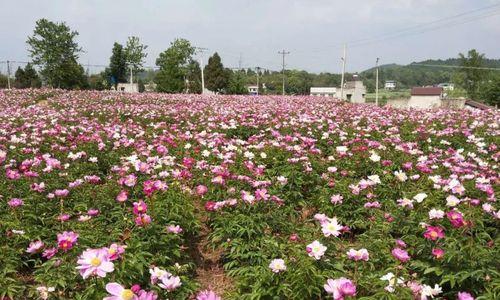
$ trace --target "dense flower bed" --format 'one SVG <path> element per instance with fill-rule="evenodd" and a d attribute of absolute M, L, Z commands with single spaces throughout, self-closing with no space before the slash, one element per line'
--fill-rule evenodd
<path fill-rule="evenodd" d="M 498 194 L 499 126 L 500 114 L 494 111 L 409 111 L 350 104 L 314 97 L 262 97 L 100 93 L 51 90 L 29 90 L 0 92 L 0 298 L 125 299 L 340 299 L 500 299 L 498 229 L 500 213 L 496 198 Z M 206 241 L 203 251 L 220 251 L 216 262 L 233 281 L 230 287 L 206 286 L 199 279 L 201 231 Z"/>

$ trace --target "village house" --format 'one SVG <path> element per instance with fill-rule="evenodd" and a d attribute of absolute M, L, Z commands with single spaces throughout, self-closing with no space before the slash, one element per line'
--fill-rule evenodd
<path fill-rule="evenodd" d="M 411 90 L 411 97 L 406 105 L 410 108 L 420 108 L 424 109 L 429 108 L 436 108 L 442 106 L 443 92 L 443 87 L 413 87 Z"/>
<path fill-rule="evenodd" d="M 387 90 L 395 90 L 396 88 L 396 81 L 392 80 L 389 80 L 385 81 L 384 89 L 385 88 Z"/>

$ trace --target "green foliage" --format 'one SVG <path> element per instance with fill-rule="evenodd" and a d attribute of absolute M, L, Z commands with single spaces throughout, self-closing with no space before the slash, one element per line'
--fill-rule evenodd
<path fill-rule="evenodd" d="M 214 92 L 223 93 L 228 87 L 228 74 L 225 70 L 220 57 L 216 51 L 208 60 L 208 64 L 204 67 L 205 84 L 206 88 Z"/>
<path fill-rule="evenodd" d="M 79 88 L 83 88 L 87 85 L 83 67 L 77 63 L 78 53 L 82 51 L 75 40 L 79 32 L 73 31 L 64 23 L 55 23 L 45 19 L 41 19 L 36 22 L 36 26 L 32 36 L 28 38 L 27 43 L 30 46 L 28 50 L 33 60 L 33 63 L 41 68 L 41 74 L 46 82 L 49 86 L 67 89 Z"/>
<path fill-rule="evenodd" d="M 146 50 L 148 45 L 143 45 L 140 41 L 139 37 L 134 36 L 130 36 L 127 41 L 125 48 L 123 50 L 123 55 L 125 56 L 126 64 L 131 65 L 135 74 L 138 72 L 143 71 L 143 66 L 145 62 L 144 60 L 147 56 Z"/>
<path fill-rule="evenodd" d="M 160 92 L 179 93 L 185 90 L 186 86 L 185 80 L 189 72 L 189 66 L 192 60 L 192 56 L 195 49 L 191 45 L 189 41 L 185 39 L 176 39 L 169 48 L 160 54 L 156 61 L 156 64 L 160 69 L 156 75 L 155 79 L 155 83 L 157 83 L 157 90 Z"/>
<path fill-rule="evenodd" d="M 478 53 L 474 48 L 467 53 L 467 56 L 461 53 L 459 54 L 459 58 L 460 66 L 464 67 L 458 72 L 457 77 L 457 82 L 466 90 L 469 97 L 473 99 L 478 99 L 480 84 L 485 80 L 488 75 L 489 71 L 481 69 L 473 69 L 484 67 L 484 63 L 485 55 Z"/>
<path fill-rule="evenodd" d="M 109 77 L 109 82 L 115 85 L 115 88 L 118 83 L 122 83 L 127 82 L 127 57 L 122 45 L 116 42 L 113 44 L 112 55 L 110 58 L 109 69 L 107 69 L 107 74 Z"/>
<path fill-rule="evenodd" d="M 229 71 L 230 77 L 228 85 L 227 92 L 229 94 L 233 94 L 237 95 L 248 94 L 248 92 L 247 88 L 245 84 L 244 73 L 243 71 L 237 71 L 233 72 Z"/>

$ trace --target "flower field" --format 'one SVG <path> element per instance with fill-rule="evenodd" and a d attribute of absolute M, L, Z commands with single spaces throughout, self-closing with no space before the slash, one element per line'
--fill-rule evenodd
<path fill-rule="evenodd" d="M 51 90 L 0 91 L 0 299 L 11 299 L 399 299 L 500 299 L 498 174 L 500 115 L 497 111 L 444 110 L 424 111 L 400 110 L 339 102 L 324 98 L 265 96 L 214 96 L 116 93 Z"/>

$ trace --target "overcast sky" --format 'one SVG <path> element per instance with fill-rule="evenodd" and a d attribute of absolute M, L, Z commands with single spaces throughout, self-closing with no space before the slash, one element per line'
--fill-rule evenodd
<path fill-rule="evenodd" d="M 54 21 L 64 21 L 74 30 L 79 31 L 78 42 L 85 51 L 79 60 L 84 64 L 107 64 L 114 41 L 125 43 L 128 35 L 137 35 L 148 47 L 147 65 L 153 65 L 159 53 L 166 49 L 173 39 L 180 37 L 190 40 L 193 45 L 209 48 L 207 55 L 216 51 L 220 53 L 225 66 L 238 68 L 240 56 L 244 67 L 263 67 L 273 69 L 281 69 L 281 57 L 277 52 L 282 49 L 292 52 L 286 58 L 287 68 L 302 69 L 316 72 L 325 71 L 338 73 L 341 69 L 342 44 L 347 41 L 347 71 L 359 71 L 373 66 L 378 56 L 382 64 L 391 63 L 405 64 L 430 58 L 449 58 L 474 47 L 491 59 L 500 57 L 500 0 L 352 0 L 348 1 L 326 0 L 127 0 L 114 1 L 94 0 L 0 0 L 0 60 L 27 60 L 26 39 L 32 33 L 36 19 L 45 18 Z M 450 17 L 475 10 L 473 14 L 465 14 L 456 19 Z M 449 18 L 444 21 L 427 24 L 443 18 Z M 478 10 L 495 4 L 499 6 Z M 466 24 L 449 25 L 458 22 Z M 353 42 L 360 40 L 368 43 Z"/>

